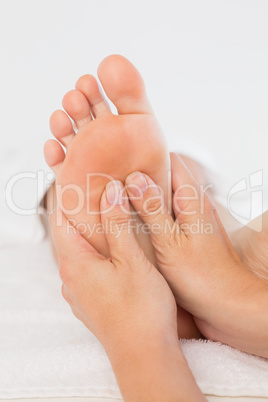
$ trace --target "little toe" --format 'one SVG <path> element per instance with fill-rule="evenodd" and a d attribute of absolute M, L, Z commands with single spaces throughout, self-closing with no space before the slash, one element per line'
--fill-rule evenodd
<path fill-rule="evenodd" d="M 44 148 L 44 154 L 46 162 L 56 175 L 57 175 L 63 162 L 65 158 L 65 154 L 63 149 L 59 143 L 55 140 L 49 140 L 45 143 Z"/>
<path fill-rule="evenodd" d="M 72 123 L 69 117 L 68 117 L 66 113 L 61 110 L 57 110 L 51 115 L 50 120 L 50 128 L 52 133 L 58 141 L 60 141 L 63 146 L 67 147 L 72 140 L 74 138 L 75 134 Z"/>
<path fill-rule="evenodd" d="M 131 62 L 122 56 L 118 55 L 111 55 L 104 59 L 100 64 L 98 68 L 98 76 L 106 94 L 109 98 L 116 106 L 119 114 L 131 114 L 135 113 L 148 114 L 152 114 L 152 109 L 147 98 L 144 82 L 139 72 Z"/>
<path fill-rule="evenodd" d="M 92 120 L 91 112 L 89 103 L 83 93 L 76 89 L 68 92 L 63 98 L 62 103 L 63 107 L 68 114 L 74 121 L 78 129 L 84 126 L 88 122 Z"/>
<path fill-rule="evenodd" d="M 92 114 L 96 118 L 102 114 L 109 113 L 110 111 L 109 105 L 102 94 L 97 81 L 94 76 L 90 75 L 84 75 L 78 79 L 76 85 L 76 89 L 80 91 L 84 94 L 88 101 L 90 105 Z"/>

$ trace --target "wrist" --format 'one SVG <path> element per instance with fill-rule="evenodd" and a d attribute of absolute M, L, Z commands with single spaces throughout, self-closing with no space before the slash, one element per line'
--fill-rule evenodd
<path fill-rule="evenodd" d="M 129 401 L 145 401 L 149 400 L 160 401 L 165 400 L 176 401 L 185 400 L 189 401 L 203 400 L 203 396 L 197 386 L 190 370 L 181 350 L 178 338 L 169 337 L 168 334 L 164 337 L 154 336 L 148 333 L 137 335 L 137 334 L 126 339 L 115 347 L 109 349 L 108 354 L 124 400 Z"/>
<path fill-rule="evenodd" d="M 267 309 L 268 301 L 268 284 L 261 280 L 252 273 L 246 270 L 242 265 L 239 264 L 230 268 L 234 271 L 225 273 L 227 274 L 219 280 L 215 278 L 215 286 L 209 297 L 205 299 L 202 308 L 204 313 L 197 316 L 196 322 L 198 327 L 207 338 L 224 343 L 249 353 L 265 357 L 268 357 L 268 349 L 267 345 L 268 327 Z"/>
<path fill-rule="evenodd" d="M 161 357 L 165 356 L 167 351 L 171 350 L 176 350 L 176 352 L 183 362 L 186 362 L 182 352 L 176 331 L 173 335 L 167 331 L 163 331 L 163 333 L 159 333 L 153 328 L 142 330 L 135 329 L 133 330 L 123 331 L 116 335 L 115 334 L 107 341 L 103 344 L 108 355 L 113 365 L 119 368 L 123 365 L 131 361 L 136 361 L 139 365 L 139 360 L 143 361 L 146 355 L 150 359 L 154 356 Z"/>
<path fill-rule="evenodd" d="M 257 277 L 245 269 L 242 264 L 235 262 L 229 262 L 224 265 L 214 266 L 214 270 L 209 272 L 209 275 L 205 275 L 198 281 L 197 286 L 187 287 L 188 289 L 183 301 L 181 305 L 189 311 L 195 316 L 210 323 L 214 322 L 217 318 L 221 320 L 233 316 L 235 312 L 239 312 L 241 308 L 241 303 L 247 302 L 247 292 L 251 287 L 251 292 L 257 293 L 261 283 Z"/>

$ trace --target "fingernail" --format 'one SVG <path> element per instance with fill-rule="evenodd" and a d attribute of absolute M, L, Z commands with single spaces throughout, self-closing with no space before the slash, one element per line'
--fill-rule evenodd
<path fill-rule="evenodd" d="M 116 205 L 123 204 L 124 202 L 124 189 L 122 183 L 118 180 L 113 180 L 115 181 L 110 181 L 106 186 L 106 196 L 107 200 L 110 205 Z"/>
<path fill-rule="evenodd" d="M 139 193 L 144 193 L 147 191 L 148 187 L 147 181 L 146 180 L 143 174 L 139 172 L 133 172 L 128 178 L 128 180 L 131 185 L 130 191 L 134 196 L 138 196 L 142 195 Z"/>

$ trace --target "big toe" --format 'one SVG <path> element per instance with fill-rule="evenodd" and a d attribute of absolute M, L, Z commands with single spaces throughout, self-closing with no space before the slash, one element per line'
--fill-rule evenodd
<path fill-rule="evenodd" d="M 131 62 L 122 56 L 118 55 L 112 55 L 105 58 L 100 64 L 98 68 L 98 76 L 103 87 L 107 95 L 117 108 L 119 114 L 132 114 L 134 113 L 151 114 L 152 110 L 146 94 L 145 86 L 142 78 L 139 72 Z"/>

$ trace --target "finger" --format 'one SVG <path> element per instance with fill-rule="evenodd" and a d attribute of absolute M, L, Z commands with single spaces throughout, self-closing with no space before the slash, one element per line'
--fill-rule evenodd
<path fill-rule="evenodd" d="M 209 233 L 213 228 L 216 222 L 214 213 L 215 207 L 211 199 L 207 193 L 208 189 L 212 186 L 207 186 L 199 185 L 194 178 L 191 173 L 182 160 L 177 154 L 171 152 L 170 156 L 171 160 L 172 182 L 172 186 L 174 194 L 173 199 L 173 210 L 177 220 L 179 223 L 182 230 L 188 235 L 201 233 L 203 231 Z"/>
<path fill-rule="evenodd" d="M 165 205 L 163 195 L 151 178 L 145 174 L 138 172 L 134 172 L 126 178 L 126 189 L 131 203 L 141 218 L 148 226 L 150 231 L 151 239 L 155 249 L 158 254 L 158 260 L 162 254 L 163 258 L 169 251 L 167 249 L 176 248 L 180 239 L 181 235 L 179 226 L 173 219 Z"/>
<path fill-rule="evenodd" d="M 98 260 L 100 256 L 96 250 L 84 239 L 80 233 L 68 220 L 59 208 L 56 208 L 50 215 L 49 219 L 52 237 L 56 250 L 59 261 L 65 260 L 64 261 L 76 260 L 80 254 L 85 252 L 88 254 L 88 258 L 92 257 Z"/>
<path fill-rule="evenodd" d="M 123 185 L 120 181 L 115 180 L 108 183 L 101 199 L 101 218 L 106 238 L 110 251 L 111 258 L 114 263 L 116 261 L 123 262 L 142 255 L 143 251 L 139 247 L 132 228 L 133 223 L 130 211 L 128 198 Z"/>

